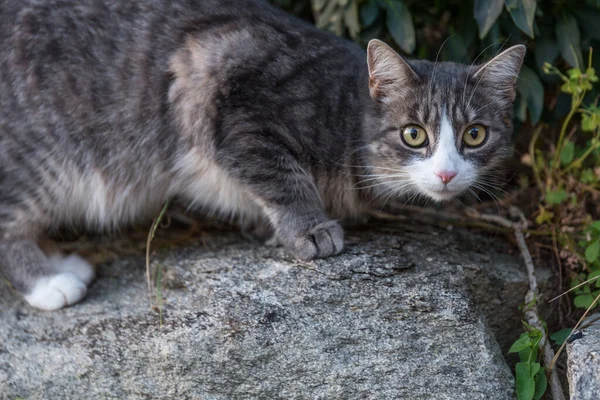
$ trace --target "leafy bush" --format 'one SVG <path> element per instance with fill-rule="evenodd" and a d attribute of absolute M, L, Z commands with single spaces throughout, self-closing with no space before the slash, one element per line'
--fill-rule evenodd
<path fill-rule="evenodd" d="M 516 390 L 518 400 L 539 400 L 544 395 L 547 385 L 545 370 L 538 361 L 539 347 L 543 337 L 542 332 L 532 328 L 528 332 L 521 334 L 520 338 L 514 342 L 508 353 L 518 353 L 520 361 L 515 366 Z"/>
<path fill-rule="evenodd" d="M 593 90 L 598 78 L 592 65 L 592 54 L 590 50 L 587 68 L 570 68 L 565 75 L 547 62 L 543 68 L 545 72 L 558 77 L 562 83 L 560 87 L 561 92 L 571 97 L 569 112 L 562 122 L 557 139 L 550 147 L 538 148 L 538 140 L 543 128 L 541 124 L 535 131 L 530 141 L 527 162 L 532 168 L 535 181 L 544 201 L 538 205 L 536 221 L 537 225 L 550 227 L 553 241 L 566 251 L 566 260 L 571 268 L 573 287 L 587 280 L 600 276 L 600 221 L 592 220 L 600 217 L 600 211 L 597 206 L 600 198 L 600 110 L 595 99 L 593 103 L 586 103 L 587 93 Z M 600 281 L 576 287 L 574 305 L 579 308 L 589 308 L 600 293 L 599 287 Z"/>
<path fill-rule="evenodd" d="M 405 53 L 413 54 L 420 58 L 446 60 L 469 63 L 478 58 L 488 58 L 495 54 L 502 45 L 527 43 L 529 51 L 518 85 L 519 96 L 516 102 L 516 117 L 523 122 L 529 117 L 534 125 L 540 120 L 544 112 L 544 100 L 556 92 L 552 87 L 558 81 L 554 78 L 543 74 L 543 63 L 557 63 L 575 67 L 583 67 L 587 49 L 600 43 L 600 0 L 559 0 L 547 1 L 525 0 L 446 0 L 273 0 L 274 3 L 296 14 L 313 20 L 318 27 L 329 30 L 339 35 L 348 37 L 365 46 L 370 38 L 378 37 L 392 44 Z M 548 121 L 562 118 L 568 111 L 568 98 L 563 98 L 555 107 L 552 102 L 546 111 Z M 545 89 L 551 93 L 545 97 Z"/>

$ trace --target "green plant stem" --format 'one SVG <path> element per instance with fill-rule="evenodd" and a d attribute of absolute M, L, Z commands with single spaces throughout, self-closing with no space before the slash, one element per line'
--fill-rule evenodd
<path fill-rule="evenodd" d="M 538 351 L 539 349 L 539 343 L 540 343 L 543 336 L 543 333 L 542 335 L 532 347 L 533 348 L 538 347 Z M 533 354 L 533 351 L 531 351 L 529 355 L 528 362 L 529 363 L 531 363 L 531 358 Z"/>
<path fill-rule="evenodd" d="M 566 132 L 571 120 L 579 108 L 582 100 L 585 95 L 585 90 L 579 98 L 575 94 L 572 98 L 573 102 L 571 106 L 571 109 L 562 124 L 556 151 L 551 168 L 552 171 L 556 171 L 559 165 L 560 157 L 564 143 Z"/>
<path fill-rule="evenodd" d="M 594 137 L 592 141 L 593 145 L 590 146 L 582 156 L 572 162 L 566 167 L 564 171 L 566 172 L 575 167 L 579 165 L 582 165 L 584 160 L 596 150 L 600 147 L 599 142 L 600 144 L 600 128 L 597 128 Z"/>
<path fill-rule="evenodd" d="M 583 161 L 594 151 L 599 147 L 595 145 L 587 149 L 585 153 L 577 159 L 573 161 L 567 166 L 565 168 L 562 172 L 567 172 L 571 170 L 571 169 L 582 165 Z"/>
<path fill-rule="evenodd" d="M 544 188 L 542 182 L 536 161 L 535 150 L 536 144 L 543 127 L 541 125 L 536 128 L 534 132 L 531 140 L 529 144 L 529 151 L 532 163 L 532 167 L 536 184 L 539 189 L 542 193 Z"/>

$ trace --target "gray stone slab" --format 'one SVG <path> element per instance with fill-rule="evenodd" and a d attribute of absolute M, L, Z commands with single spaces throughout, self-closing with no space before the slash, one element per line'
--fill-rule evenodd
<path fill-rule="evenodd" d="M 281 249 L 264 247 L 244 241 L 237 235 L 225 233 L 214 236 L 213 245 L 172 249 L 153 257 L 165 271 L 162 323 L 149 305 L 143 258 L 133 257 L 98 266 L 98 277 L 83 303 L 51 314 L 31 309 L 4 283 L 0 283 L 0 398 L 49 399 L 376 399 L 514 399 L 513 378 L 485 318 L 473 298 L 490 299 L 499 313 L 505 303 L 521 302 L 526 286 L 499 277 L 508 274 L 512 278 L 522 270 L 520 260 L 495 251 L 497 239 L 429 228 L 380 226 L 367 231 L 348 232 L 345 252 L 338 257 L 310 262 L 295 261 Z"/>
<path fill-rule="evenodd" d="M 589 321 L 596 321 L 582 330 L 582 336 L 567 344 L 567 376 L 569 383 L 570 400 L 600 400 L 600 313 L 590 317 Z"/>

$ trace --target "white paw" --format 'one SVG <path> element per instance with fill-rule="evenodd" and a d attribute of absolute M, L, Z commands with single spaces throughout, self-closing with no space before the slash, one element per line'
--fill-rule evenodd
<path fill-rule="evenodd" d="M 65 272 L 49 277 L 44 277 L 37 281 L 31 293 L 25 296 L 26 301 L 32 306 L 44 310 L 56 310 L 75 303 L 84 298 L 87 291 L 87 287 L 85 283 L 80 280 L 76 275 L 70 272 Z"/>
<path fill-rule="evenodd" d="M 88 285 L 95 279 L 95 272 L 94 267 L 81 257 L 75 254 L 72 254 L 66 257 L 61 254 L 55 254 L 49 257 L 49 261 L 57 271 L 64 272 L 69 272 L 74 274 L 81 281 L 86 285 Z"/>

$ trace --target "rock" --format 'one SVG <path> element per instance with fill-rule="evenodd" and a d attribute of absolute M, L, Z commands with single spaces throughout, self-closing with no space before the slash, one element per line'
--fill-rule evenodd
<path fill-rule="evenodd" d="M 513 303 L 521 303 L 527 286 L 509 281 L 517 278 L 505 271 L 523 271 L 519 260 L 505 254 L 498 238 L 485 238 L 456 230 L 452 232 L 428 227 L 384 225 L 347 233 L 345 253 L 337 257 L 311 262 L 294 261 L 284 250 L 251 244 L 233 233 L 220 233 L 212 239 L 213 245 L 196 245 L 160 252 L 152 261 L 164 271 L 162 316 L 150 309 L 143 257 L 129 257 L 98 266 L 98 278 L 81 304 L 51 313 L 31 309 L 4 283 L 0 283 L 0 398 L 47 399 L 280 399 L 514 399 L 512 376 L 488 323 L 473 300 L 487 298 L 500 315 L 505 305 L 518 315 Z M 522 293 L 509 292 L 520 285 Z"/>
<path fill-rule="evenodd" d="M 587 320 L 595 322 L 581 330 L 582 335 L 572 335 L 573 341 L 566 346 L 567 350 L 567 376 L 569 383 L 570 400 L 595 400 L 600 399 L 600 321 L 598 321 L 600 315 L 596 314 Z"/>

